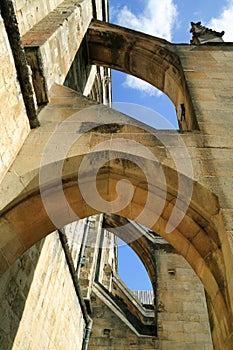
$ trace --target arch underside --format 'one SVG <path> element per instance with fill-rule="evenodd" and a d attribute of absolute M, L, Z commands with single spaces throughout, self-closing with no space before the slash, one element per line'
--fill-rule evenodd
<path fill-rule="evenodd" d="M 90 130 L 86 131 L 83 115 L 78 114 L 79 128 L 77 130 L 77 118 L 75 133 L 82 136 L 72 146 L 66 157 L 61 156 L 54 160 L 54 154 L 43 168 L 46 174 L 53 174 L 60 161 L 62 165 L 61 183 L 59 185 L 56 178 L 48 178 L 48 182 L 40 183 L 40 167 L 41 157 L 48 141 L 59 123 L 52 115 L 58 113 L 58 108 L 62 112 L 63 104 L 70 92 L 70 115 L 82 111 L 82 107 L 75 110 L 74 102 L 79 106 L 91 107 L 96 106 L 92 102 L 66 88 L 56 86 L 53 90 L 54 99 L 40 114 L 41 128 L 31 133 L 2 185 L 5 192 L 5 204 L 1 209 L 0 228 L 0 264 L 2 273 L 26 250 L 39 240 L 56 229 L 62 227 L 78 218 L 82 218 L 103 212 L 98 207 L 98 200 L 95 206 L 87 204 L 77 180 L 77 175 L 82 162 L 85 158 L 105 160 L 103 164 L 98 171 L 96 179 L 96 187 L 101 198 L 110 203 L 117 199 L 116 187 L 120 180 L 127 179 L 131 184 L 126 183 L 126 193 L 131 193 L 127 186 L 133 186 L 133 195 L 129 204 L 117 211 L 108 210 L 108 212 L 140 223 L 151 228 L 165 239 L 186 259 L 202 281 L 218 323 L 225 332 L 222 336 L 223 340 L 227 338 L 231 331 L 231 309 L 229 292 L 226 287 L 226 265 L 221 246 L 225 236 L 219 205 L 216 196 L 192 179 L 193 187 L 192 197 L 186 211 L 182 213 L 184 201 L 188 201 L 184 193 L 181 202 L 177 203 L 177 195 L 179 191 L 179 180 L 176 169 L 166 165 L 165 160 L 144 158 L 136 150 L 122 150 L 108 161 L 105 157 L 106 149 L 93 149 L 99 141 L 113 140 L 116 136 L 116 123 L 118 123 L 117 138 L 121 145 L 121 140 L 129 137 L 138 141 L 143 146 L 151 148 L 156 156 L 161 150 L 161 143 L 157 134 L 153 134 L 143 128 L 141 123 L 134 122 L 129 118 L 104 106 L 101 112 L 97 109 L 99 121 L 105 127 L 96 127 L 96 114 L 89 111 L 84 116 L 88 118 Z M 147 164 L 153 164 L 155 169 L 161 166 L 166 180 L 166 189 L 148 182 L 144 172 Z M 144 245 L 146 255 L 141 257 L 153 281 L 154 271 L 146 265 L 149 258 L 153 261 L 152 253 L 149 246 L 144 238 L 132 238 L 131 247 L 140 255 L 139 245 Z M 93 176 L 91 168 L 86 168 L 83 185 L 90 199 L 93 194 Z M 183 218 L 171 233 L 167 233 L 167 224 L 176 206 L 176 215 L 181 215 Z M 33 146 L 38 151 L 33 162 L 27 160 Z M 161 203 L 161 198 L 165 200 L 161 213 L 156 203 Z M 190 185 L 190 179 L 182 174 L 182 181 Z M 148 225 L 152 217 L 157 215 L 158 219 L 152 224 Z M 66 111 L 62 121 L 66 120 L 69 108 L 66 103 Z M 153 200 L 148 205 L 147 201 L 148 195 L 152 195 Z M 61 98 L 59 107 L 56 96 Z M 136 164 L 144 164 L 145 168 L 141 168 Z M 19 178 L 15 178 L 15 174 L 20 174 Z M 62 95 L 66 96 L 62 103 Z M 143 217 L 139 215 L 144 211 Z M 23 169 L 19 164 L 24 164 Z M 52 212 L 47 209 L 52 207 Z M 113 124 L 108 122 L 114 120 Z"/>

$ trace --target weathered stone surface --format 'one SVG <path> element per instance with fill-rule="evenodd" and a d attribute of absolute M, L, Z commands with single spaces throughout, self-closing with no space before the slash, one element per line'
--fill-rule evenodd
<path fill-rule="evenodd" d="M 158 314 L 158 335 L 160 339 L 167 340 L 165 343 L 169 347 L 169 341 L 171 347 L 177 348 L 185 346 L 195 349 L 201 348 L 207 346 L 211 347 L 212 345 L 208 323 L 206 316 L 207 312 L 205 301 L 205 296 L 204 291 L 195 273 L 191 271 L 189 266 L 185 260 L 177 254 L 171 253 L 168 254 L 161 250 L 156 251 L 158 274 L 158 303 L 164 306 Z M 164 343 L 162 340 L 162 349 Z"/>
<path fill-rule="evenodd" d="M 30 130 L 25 110 L 22 96 L 17 78 L 13 59 L 6 32 L 3 24 L 2 17 L 0 17 L 0 48 L 1 52 L 0 57 L 0 106 L 1 104 L 0 113 L 0 132 L 1 136 L 0 141 L 0 181 L 1 181 L 12 163 Z"/>
<path fill-rule="evenodd" d="M 27 2 L 23 0 L 16 0 L 18 1 L 14 1 L 14 4 L 21 35 L 23 35 L 28 31 L 37 23 L 41 20 L 52 11 L 59 5 L 64 1 L 62 0 L 52 0 L 38 1 L 34 0 Z"/>
<path fill-rule="evenodd" d="M 171 243 L 176 250 L 185 257 L 201 280 L 205 288 L 214 346 L 218 349 L 231 350 L 232 332 L 232 294 L 233 288 L 232 269 L 232 215 L 233 211 L 232 192 L 232 80 L 233 44 L 189 45 L 173 45 L 163 40 L 151 37 L 101 22 L 92 22 L 87 34 L 89 61 L 85 55 L 73 62 L 90 22 L 93 14 L 100 19 L 104 18 L 103 2 L 99 1 L 92 10 L 92 1 L 61 1 L 48 2 L 17 2 L 15 6 L 21 31 L 24 35 L 25 45 L 39 46 L 43 67 L 43 81 L 49 91 L 51 100 L 47 107 L 40 114 L 41 128 L 30 132 L 4 27 L 1 21 L 0 96 L 1 137 L 0 178 L 1 183 L 0 270 L 2 275 L 28 248 L 56 228 L 56 224 L 52 223 L 41 200 L 39 177 L 40 161 L 47 142 L 59 124 L 73 114 L 96 104 L 68 89 L 53 83 L 66 84 L 78 89 L 82 85 L 81 91 L 101 102 L 107 101 L 101 93 L 110 94 L 104 89 L 108 76 L 108 67 L 117 68 L 145 79 L 168 94 L 176 107 L 181 129 L 180 133 L 168 131 L 154 132 L 138 123 L 128 126 L 132 119 L 104 108 L 96 120 L 91 113 L 85 113 L 80 125 L 75 124 L 70 135 L 62 131 L 55 150 L 47 160 L 52 174 L 60 163 L 65 158 L 62 175 L 65 195 L 73 211 L 82 218 L 105 210 L 86 201 L 77 185 L 77 172 L 83 159 L 92 154 L 97 161 L 106 161 L 97 176 L 99 194 L 107 201 L 113 201 L 117 198 L 116 185 L 122 178 L 130 180 L 135 190 L 132 200 L 126 207 L 115 212 L 113 204 L 108 211 L 136 220 L 145 206 L 148 190 L 147 178 L 143 172 L 149 169 L 150 160 L 155 158 L 156 177 L 159 164 L 166 177 L 166 197 L 163 210 L 153 229 Z M 17 319 L 22 311 L 25 294 L 29 289 L 29 284 L 25 282 L 33 269 L 32 264 L 20 268 L 28 277 L 17 277 L 4 302 L 12 307 L 11 314 L 12 320 Z M 164 323 L 168 330 L 162 349 L 176 348 L 176 341 L 187 342 L 190 322 L 195 322 L 195 331 L 199 334 L 201 321 L 195 314 L 183 327 L 180 322 L 183 316 L 176 321 L 177 332 L 172 332 L 172 323 L 168 320 Z M 59 191 L 51 191 L 52 203 L 62 226 L 75 220 L 66 205 L 62 207 Z M 180 178 L 185 185 L 182 199 L 177 206 L 176 216 L 185 215 L 183 219 L 172 233 L 166 234 L 166 226 L 175 206 Z M 151 189 L 153 199 L 140 222 L 146 225 L 157 211 L 157 206 L 164 193 L 160 182 Z M 90 267 L 83 270 L 83 288 L 88 299 L 91 294 L 90 283 L 94 275 L 93 264 L 96 258 L 96 249 L 88 249 Z M 92 344 L 96 347 L 124 347 L 123 339 L 108 336 L 107 331 Z M 132 328 L 127 334 L 131 349 L 158 347 L 158 342 L 131 337 Z M 199 336 L 191 335 L 190 342 L 184 349 L 195 348 L 195 342 L 202 341 L 204 345 L 198 345 L 198 349 L 208 349 L 206 332 Z M 92 198 L 93 194 L 91 173 L 94 165 L 90 160 L 85 170 L 87 195 Z M 81 64 L 87 65 L 84 70 L 80 69 L 87 83 L 82 84 L 68 73 L 72 63 L 73 69 Z M 16 349 L 35 348 L 30 337 L 20 340 L 20 345 L 15 343 Z M 189 302 L 183 303 L 179 300 L 172 304 L 177 313 L 182 307 L 187 313 L 191 312 Z M 182 209 L 191 183 L 193 187 L 192 199 L 187 210 Z M 176 170 L 176 164 L 179 160 L 183 165 L 189 161 L 189 167 L 183 168 L 179 179 Z M 70 141 L 71 134 L 79 138 L 69 149 L 67 154 L 62 153 Z M 93 121 L 103 123 L 104 127 L 90 131 L 88 127 L 93 125 Z M 178 275 L 187 280 L 191 277 L 182 266 Z M 86 70 L 90 63 L 102 64 L 105 68 Z M 5 345 L 8 336 L 5 330 L 1 330 L 1 342 Z M 156 275 L 154 266 L 148 269 L 154 285 Z M 117 149 L 117 159 L 105 160 L 112 157 L 114 145 Z M 191 181 L 186 172 L 190 166 L 194 169 Z M 76 260 L 79 251 L 77 247 L 71 251 Z M 52 326 L 54 321 L 52 316 L 44 328 Z M 131 191 L 129 184 L 125 183 L 125 194 Z M 109 278 L 104 277 L 104 285 L 109 286 Z M 131 147 L 131 140 L 137 140 L 137 146 Z M 66 319 L 63 327 L 72 327 Z M 98 316 L 104 313 L 100 304 Z M 50 301 L 44 297 L 46 309 Z M 47 273 L 41 277 L 46 284 Z M 195 300 L 193 305 L 202 313 Z M 106 141 L 105 146 L 98 147 L 99 143 Z M 142 160 L 143 167 L 134 164 Z M 48 336 L 43 346 L 48 347 Z M 181 146 L 183 141 L 188 153 Z M 144 255 L 144 263 L 150 254 Z M 105 309 L 106 315 L 110 316 L 109 310 Z M 65 306 L 67 314 L 71 311 Z M 143 144 L 143 153 L 139 150 Z M 39 331 L 35 325 L 35 333 Z M 17 289 L 20 284 L 22 291 Z"/>
<path fill-rule="evenodd" d="M 1 299 L 0 306 L 0 319 L 1 349 L 7 349 L 45 349 L 49 348 L 54 349 L 81 349 L 83 333 L 83 319 L 71 278 L 69 274 L 60 242 L 56 232 L 49 236 L 46 240 L 39 243 L 32 248 L 26 253 L 10 268 L 1 281 L 0 290 Z"/>
<path fill-rule="evenodd" d="M 225 271 L 224 263 L 222 265 L 223 253 L 220 249 L 217 257 L 216 253 L 216 242 L 224 240 L 224 231 L 218 226 L 220 222 L 219 205 L 216 197 L 202 186 L 195 182 L 190 207 L 186 213 L 187 223 L 185 218 L 176 231 L 169 235 L 164 233 L 167 221 L 173 211 L 174 203 L 174 195 L 178 190 L 178 183 L 175 170 L 164 165 L 162 170 L 166 173 L 167 187 L 167 193 L 169 201 L 162 216 L 154 227 L 154 230 L 166 238 L 189 262 L 201 279 L 213 304 L 219 287 L 221 290 L 221 300 L 216 304 L 219 308 L 217 312 L 219 320 L 226 317 L 225 323 L 229 322 L 224 302 L 228 302 L 227 292 L 222 291 L 222 279 L 230 272 L 230 260 L 227 266 L 229 270 Z M 41 113 L 41 127 L 30 135 L 14 165 L 16 170 L 11 173 L 20 175 L 20 181 L 25 186 L 23 192 L 19 191 L 18 201 L 22 200 L 27 194 L 38 192 L 38 176 L 39 166 L 44 145 L 41 141 L 45 142 L 50 136 L 57 124 L 57 120 L 51 119 L 51 110 L 59 110 L 59 120 L 68 118 L 68 108 L 71 114 L 82 107 L 95 106 L 92 102 L 65 88 L 57 86 L 53 88 L 51 102 Z M 145 183 L 145 176 L 138 166 L 133 165 L 130 161 L 124 160 L 120 161 L 112 160 L 109 167 L 101 169 L 98 176 L 98 190 L 106 200 L 114 200 L 116 184 L 124 175 L 130 179 L 137 189 L 132 203 L 118 214 L 135 219 L 145 205 L 147 187 Z M 90 142 L 96 144 L 98 138 L 106 140 L 108 135 L 112 141 L 115 135 L 100 129 L 97 137 L 98 129 L 94 129 L 93 137 L 87 133 L 83 134 L 84 123 L 74 129 L 75 137 L 80 134 L 80 139 L 73 146 L 63 168 L 63 177 L 72 182 L 65 189 L 66 197 L 80 218 L 99 212 L 85 202 L 76 184 L 77 168 L 81 163 L 85 153 L 91 149 Z M 54 227 L 49 220 L 38 195 L 23 203 L 6 214 L 6 218 L 15 228 L 14 234 L 19 236 L 25 247 L 30 247 L 33 241 L 41 238 Z M 131 139 L 134 134 L 147 148 L 149 140 L 150 147 L 156 155 L 156 147 L 161 147 L 156 136 L 143 132 L 138 133 L 139 123 L 135 127 L 131 127 Z M 53 202 L 56 206 L 61 227 L 71 221 L 70 216 L 56 203 L 60 203 L 59 195 L 54 192 Z M 8 202 L 16 199 L 17 186 L 13 186 L 15 179 L 9 175 L 6 179 L 9 183 L 13 182 L 11 186 L 2 185 L 7 189 L 5 198 Z M 169 145 L 173 143 L 177 144 L 177 135 L 168 131 L 168 135 L 162 131 L 157 131 L 157 136 L 169 141 Z M 123 126 L 132 120 L 114 111 L 114 120 Z M 101 122 L 105 124 L 109 119 L 107 112 L 113 117 L 112 111 L 104 108 L 105 115 L 98 114 Z M 124 127 L 120 127 L 118 134 L 122 137 L 117 145 L 121 146 L 124 137 L 128 140 L 128 132 L 124 134 Z M 144 226 L 153 214 L 154 207 L 149 207 L 143 222 Z M 32 143 L 34 148 L 34 156 L 31 161 L 26 158 Z M 37 221 L 33 217 L 25 217 L 29 207 L 31 212 L 37 213 Z M 127 157 L 135 151 L 134 160 L 138 157 L 137 149 L 127 149 Z M 101 148 L 96 154 L 99 160 L 105 159 L 104 152 Z M 194 225 L 195 237 L 190 239 L 189 225 Z M 7 260 L 9 264 L 17 257 L 18 251 L 12 250 L 12 258 Z M 86 116 L 89 123 L 93 122 L 95 117 L 89 113 Z M 2 251 L 4 255 L 10 243 L 3 243 Z M 155 194 L 155 203 L 162 193 Z M 28 168 L 22 167 L 22 159 L 24 159 L 24 165 L 28 163 Z M 149 159 L 145 159 L 144 167 L 148 166 Z M 229 258 L 226 245 L 225 257 Z M 64 107 L 63 102 L 66 107 L 66 112 L 62 114 Z M 118 152 L 120 158 L 125 152 Z M 90 175 L 87 170 L 86 182 Z M 201 235 L 203 228 L 206 233 Z M 107 179 L 108 186 L 106 186 L 106 175 Z M 183 215 L 181 210 L 179 215 Z"/>
<path fill-rule="evenodd" d="M 90 25 L 87 38 L 88 42 L 88 52 L 91 63 L 101 65 L 126 72 L 145 80 L 164 92 L 170 97 L 176 108 L 178 121 L 182 130 L 193 130 L 198 128 L 193 110 L 192 102 L 189 95 L 184 78 L 180 60 L 172 46 L 165 40 L 144 35 L 138 32 L 129 31 L 123 28 L 96 21 Z M 185 111 L 185 117 L 182 121 L 181 110 L 181 105 L 184 105 Z"/>

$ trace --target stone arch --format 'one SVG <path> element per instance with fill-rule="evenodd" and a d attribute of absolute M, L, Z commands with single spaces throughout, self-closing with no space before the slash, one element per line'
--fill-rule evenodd
<path fill-rule="evenodd" d="M 115 69 L 134 76 L 146 81 L 156 87 L 167 95 L 174 104 L 176 111 L 179 125 L 182 130 L 191 130 L 198 129 L 198 126 L 188 89 L 184 75 L 183 68 L 174 46 L 166 40 L 151 36 L 132 30 L 100 21 L 94 20 L 89 27 L 87 34 L 87 38 L 88 54 L 90 63 Z"/>
<path fill-rule="evenodd" d="M 214 222 L 219 215 L 218 211 L 210 212 L 206 210 L 205 216 L 198 211 L 202 198 L 207 195 L 210 202 L 216 205 L 216 198 L 196 183 L 194 191 L 197 202 L 193 199 L 189 209 L 181 224 L 171 234 L 165 234 L 166 217 L 170 211 L 170 202 L 167 202 L 165 211 L 158 221 L 153 227 L 153 230 L 158 233 L 168 241 L 189 263 L 200 278 L 211 301 L 211 304 L 216 316 L 216 320 L 218 324 L 223 324 L 227 335 L 230 333 L 230 302 L 227 291 L 222 289 L 225 282 L 225 274 L 224 261 L 221 249 L 218 242 L 218 232 Z M 51 222 L 49 217 L 45 209 L 39 193 L 39 188 L 34 188 L 33 195 L 23 199 L 15 206 L 2 215 L 1 222 L 1 251 L 2 255 L 1 266 L 5 268 L 36 242 L 57 228 Z M 69 180 L 64 187 L 64 192 L 69 203 L 71 203 L 74 211 L 82 218 L 99 213 L 98 211 L 88 206 L 83 199 L 76 182 L 76 170 L 72 177 L 69 173 Z M 119 167 L 116 165 L 107 173 L 103 171 L 98 182 L 100 194 L 111 202 L 113 198 L 112 193 L 107 196 L 103 184 L 109 181 L 109 185 L 112 189 L 121 177 L 119 174 Z M 143 204 L 137 203 L 138 198 L 135 197 L 130 206 L 118 213 L 119 215 L 134 220 L 135 216 L 131 214 L 139 210 L 143 209 Z M 70 215 L 63 212 L 57 207 L 59 217 L 62 219 L 64 225 L 71 222 Z M 135 175 L 125 174 L 126 178 L 133 181 L 136 187 L 141 181 L 140 177 L 135 179 Z M 51 198 L 55 205 L 60 199 L 55 187 Z M 68 161 L 76 165 L 83 157 L 79 156 Z M 142 187 L 140 190 L 140 196 L 145 195 L 148 189 Z M 203 227 L 204 221 L 207 228 Z M 170 169 L 166 169 L 170 173 Z M 146 265 L 146 260 L 143 259 Z"/>
<path fill-rule="evenodd" d="M 166 239 L 190 264 L 204 285 L 209 301 L 208 305 L 212 316 L 212 325 L 215 336 L 214 341 L 217 349 L 225 348 L 230 350 L 232 311 L 232 294 L 231 281 L 232 262 L 217 197 L 193 179 L 193 192 L 190 204 L 182 220 L 172 233 L 166 233 L 166 224 L 176 203 L 176 199 L 179 187 L 177 176 L 177 172 L 172 165 L 166 165 L 166 159 L 150 160 L 145 158 L 145 163 L 153 161 L 157 167 L 161 165 L 167 181 L 165 206 L 159 218 L 151 228 Z M 39 240 L 58 228 L 52 221 L 45 208 L 41 196 L 39 178 L 41 156 L 47 142 L 56 129 L 60 121 L 65 120 L 69 115 L 91 106 L 95 106 L 95 103 L 63 87 L 55 86 L 51 93 L 51 102 L 41 113 L 40 117 L 41 127 L 33 131 L 29 136 L 2 184 L 5 194 L 1 210 L 0 225 L 0 264 L 2 273 L 27 249 Z M 64 161 L 62 176 L 62 188 L 66 198 L 73 211 L 81 218 L 96 214 L 102 211 L 92 207 L 85 201 L 77 184 L 77 172 L 83 159 L 89 155 L 99 160 L 107 149 L 90 150 L 99 142 L 115 138 L 117 133 L 118 139 L 126 135 L 137 140 L 146 147 L 152 147 L 155 153 L 162 150 L 156 136 L 146 131 L 142 131 L 140 122 L 130 126 L 130 119 L 103 106 L 103 116 L 98 112 L 98 118 L 102 120 L 102 126 L 96 127 L 97 122 L 89 112 L 82 121 L 77 131 L 81 136 L 78 141 L 70 149 L 70 153 L 64 158 L 57 158 L 54 153 L 44 168 L 48 174 L 53 172 L 57 167 L 59 161 Z M 117 156 L 100 168 L 97 175 L 97 183 L 100 196 L 110 203 L 116 199 L 116 184 L 123 178 L 129 180 L 134 187 L 135 191 L 131 202 L 114 214 L 137 221 L 138 214 L 143 210 L 148 193 L 148 185 L 145 180 L 142 169 L 135 167 L 128 159 L 130 153 L 136 162 L 141 156 L 137 152 L 137 148 L 133 150 L 120 149 Z M 74 221 L 73 214 L 65 207 L 61 205 L 61 193 L 57 186 L 57 181 L 47 182 L 43 188 L 49 190 L 49 195 L 59 221 L 60 227 Z M 90 169 L 86 169 L 85 183 L 90 184 L 93 180 Z M 154 193 L 154 204 L 161 199 L 161 191 Z M 151 215 L 157 209 L 153 206 L 148 208 L 147 215 Z M 92 129 L 86 132 L 84 127 L 88 121 L 92 125 Z M 29 157 L 33 147 L 34 153 L 33 159 Z M 148 216 L 140 223 L 146 225 Z M 184 181 L 191 181 L 183 175 Z M 59 136 L 65 138 L 65 133 Z"/>

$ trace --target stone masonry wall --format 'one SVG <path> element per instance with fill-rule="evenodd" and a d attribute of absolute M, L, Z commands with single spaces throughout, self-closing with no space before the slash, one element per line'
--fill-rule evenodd
<path fill-rule="evenodd" d="M 78 1 L 70 0 L 66 0 L 56 6 L 54 10 L 50 12 L 24 34 L 22 39 L 27 55 L 29 51 L 34 50 L 34 56 L 29 58 L 32 70 L 37 70 L 36 64 L 39 64 L 41 73 L 39 80 L 43 79 L 46 83 L 46 89 L 49 90 L 54 83 L 65 84 L 70 87 L 80 90 L 88 95 L 96 74 L 96 69 L 95 67 L 91 79 L 88 80 L 91 67 L 87 65 L 86 47 L 83 43 L 86 32 L 93 17 L 93 5 L 91 0 Z M 102 2 L 99 0 L 94 2 L 96 3 L 97 15 L 98 19 L 103 19 L 102 6 Z M 86 89 L 86 83 L 90 86 Z M 72 71 L 69 75 L 70 67 Z M 74 78 L 73 73 L 76 75 Z M 77 55 L 79 49 L 79 54 Z"/>
<path fill-rule="evenodd" d="M 232 109 L 233 105 L 232 100 L 233 78 L 233 47 L 232 43 L 225 43 L 217 45 L 208 45 L 194 46 L 196 45 L 177 46 L 178 53 L 182 63 L 189 90 L 191 94 L 195 112 L 200 129 L 200 133 L 192 134 L 191 139 L 189 135 L 183 135 L 182 138 L 189 148 L 189 152 L 192 159 L 195 177 L 198 181 L 215 193 L 218 197 L 224 218 L 229 241 L 233 252 L 233 237 L 232 224 L 233 202 L 232 190 L 233 186 L 232 165 L 232 147 L 233 149 L 232 136 L 233 129 L 232 122 Z"/>
<path fill-rule="evenodd" d="M 26 253 L 18 259 L 15 263 L 4 275 L 1 280 L 0 287 L 0 339 L 1 349 L 11 349 L 13 345 L 15 337 L 17 333 L 22 315 L 24 311 L 26 301 L 33 279 L 41 250 L 43 246 L 43 242 L 42 241 L 35 245 Z"/>
<path fill-rule="evenodd" d="M 22 38 L 23 46 L 24 44 L 26 50 L 35 48 L 36 52 L 35 55 L 40 58 L 40 69 L 46 82 L 48 91 L 55 82 L 63 85 L 66 76 L 69 70 L 77 52 L 81 44 L 89 24 L 92 18 L 92 4 L 90 0 L 86 0 L 81 2 L 70 1 L 66 0 L 59 6 L 55 10 L 51 12 L 25 34 Z"/>
<path fill-rule="evenodd" d="M 36 244 L 20 258 L 16 262 L 4 275 L 0 285 L 0 332 L 1 350 L 10 349 L 16 350 L 29 349 L 72 349 L 81 349 L 84 325 L 79 304 L 74 289 L 57 232 L 54 232 L 44 240 Z M 108 302 L 95 287 L 91 297 L 92 317 L 94 321 L 91 340 L 90 349 L 118 349 L 128 346 L 132 349 L 143 350 L 147 349 L 180 350 L 212 350 L 204 290 L 196 275 L 184 259 L 175 253 L 165 251 L 161 249 L 156 251 L 158 271 L 157 309 L 158 325 L 158 338 L 149 336 L 139 336 L 120 311 Z M 66 226 L 65 231 L 75 268 L 77 265 L 86 219 Z M 87 274 L 91 272 L 95 264 L 93 257 L 94 250 L 90 240 L 85 251 L 85 260 L 81 275 L 85 285 L 87 280 L 92 284 L 92 278 L 87 278 Z M 98 232 L 98 225 L 90 225 L 90 231 L 93 235 L 89 240 L 94 238 L 94 231 Z M 110 257 L 108 248 L 102 250 L 102 259 Z M 107 273 L 102 265 L 101 273 Z M 102 275 L 104 285 L 105 281 Z"/>
<path fill-rule="evenodd" d="M 0 285 L 0 345 L 1 350 L 22 350 L 31 349 L 36 350 L 49 349 L 64 350 L 62 349 L 77 350 L 81 348 L 84 326 L 85 326 L 77 297 L 57 232 L 54 232 L 44 240 L 35 245 L 22 256 L 5 274 Z M 76 249 L 73 244 L 72 248 L 73 254 Z"/>
<path fill-rule="evenodd" d="M 158 274 L 157 306 L 158 328 L 158 336 L 162 344 L 162 350 L 180 349 L 187 350 L 211 350 L 213 349 L 209 326 L 208 314 L 204 290 L 202 285 L 195 273 L 183 257 L 175 253 L 169 252 L 169 253 L 162 249 L 156 251 Z"/>
<path fill-rule="evenodd" d="M 64 0 L 38 0 L 40 1 L 32 0 L 14 0 L 14 5 L 17 17 L 19 28 L 21 35 L 23 35 L 29 30 L 37 23 L 43 18 L 51 11 L 60 4 Z"/>
<path fill-rule="evenodd" d="M 18 82 L 12 54 L 1 15 L 0 18 L 0 94 L 0 170 L 0 181 L 1 181 L 9 168 L 28 134 L 30 129 L 19 84 Z"/>
<path fill-rule="evenodd" d="M 97 350 L 101 349 L 110 350 L 126 349 L 135 350 L 144 350 L 161 349 L 159 346 L 159 341 L 155 337 L 147 336 L 139 336 L 133 327 L 127 321 L 122 315 L 119 309 L 110 304 L 98 291 L 95 288 L 91 299 L 92 303 L 93 311 L 93 318 L 94 322 L 91 337 L 89 349 L 92 350 Z"/>
<path fill-rule="evenodd" d="M 30 1 L 15 1 L 14 4 L 20 32 L 25 47 L 31 49 L 35 49 L 36 61 L 42 59 L 40 68 L 44 77 L 39 76 L 39 80 L 42 79 L 45 90 L 50 88 L 54 82 L 63 84 L 82 41 L 88 26 L 92 18 L 92 3 L 90 0 L 80 1 L 63 1 L 57 0 L 49 1 L 45 0 L 37 1 L 32 0 Z M 0 182 L 9 168 L 25 140 L 30 130 L 21 91 L 18 82 L 12 54 L 1 15 L 0 18 L 0 65 L 1 69 L 0 76 L 0 132 L 1 136 L 0 145 Z M 89 81 L 88 78 L 89 73 L 88 68 L 82 67 L 87 75 L 83 84 L 83 89 L 84 93 L 89 94 L 95 79 L 96 69 L 92 69 Z M 101 5 L 101 1 L 97 1 L 98 17 L 102 19 Z M 47 94 L 42 91 L 41 94 Z"/>
<path fill-rule="evenodd" d="M 157 330 L 157 336 L 138 335 L 133 326 L 125 318 L 123 312 L 108 299 L 108 295 L 99 289 L 98 285 L 95 285 L 91 299 L 92 303 L 93 317 L 94 323 L 91 337 L 90 350 L 99 349 L 124 349 L 128 348 L 138 350 L 143 349 L 182 350 L 213 350 L 212 342 L 210 332 L 207 308 L 204 289 L 196 274 L 182 256 L 178 255 L 172 247 L 167 244 L 168 250 L 159 247 L 155 250 L 157 265 L 157 279 L 156 306 Z M 104 274 L 104 268 L 99 270 Z M 108 258 L 107 250 L 106 254 Z"/>

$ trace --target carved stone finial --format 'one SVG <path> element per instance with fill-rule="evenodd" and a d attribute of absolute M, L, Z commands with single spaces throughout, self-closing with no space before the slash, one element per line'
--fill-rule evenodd
<path fill-rule="evenodd" d="M 198 23 L 191 22 L 191 28 L 190 32 L 192 33 L 192 39 L 190 42 L 191 44 L 198 45 L 211 42 L 223 42 L 222 36 L 223 36 L 225 32 L 224 31 L 220 32 L 215 31 L 211 29 L 204 27 L 206 26 L 201 25 L 201 22 L 196 22 Z"/>

